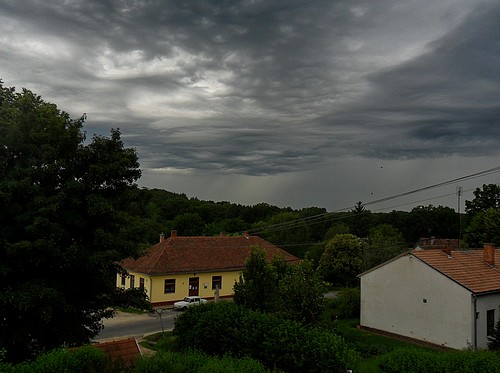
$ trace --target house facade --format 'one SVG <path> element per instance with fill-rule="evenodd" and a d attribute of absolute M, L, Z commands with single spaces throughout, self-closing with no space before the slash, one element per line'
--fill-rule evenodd
<path fill-rule="evenodd" d="M 186 237 L 177 235 L 176 231 L 172 231 L 169 238 L 160 235 L 160 242 L 148 249 L 145 256 L 137 259 L 126 259 L 119 263 L 128 272 L 127 276 L 117 275 L 117 287 L 127 288 L 136 287 L 144 289 L 151 302 L 155 306 L 171 304 L 188 296 L 199 296 L 207 299 L 211 299 L 217 296 L 223 298 L 232 296 L 234 283 L 237 282 L 253 247 L 259 247 L 265 251 L 269 260 L 279 256 L 289 263 L 301 261 L 298 258 L 277 247 L 257 236 L 251 236 L 247 234 L 240 236 Z"/>
<path fill-rule="evenodd" d="M 402 254 L 387 262 L 361 274 L 361 304 L 360 327 L 377 330 L 455 349 L 486 348 L 489 334 L 500 316 L 500 250 L 491 245 L 485 245 L 484 249 L 464 251 L 453 250 L 447 244 L 443 249 L 415 250 Z"/>

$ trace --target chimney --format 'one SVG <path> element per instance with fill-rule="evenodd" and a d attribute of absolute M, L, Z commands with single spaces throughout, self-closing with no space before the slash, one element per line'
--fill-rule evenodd
<path fill-rule="evenodd" d="M 484 245 L 483 254 L 483 260 L 488 264 L 493 267 L 495 267 L 495 248 L 494 244 L 489 243 L 485 243 Z"/>
<path fill-rule="evenodd" d="M 248 239 L 249 239 L 249 235 L 248 232 L 244 232 L 244 237 Z"/>
<path fill-rule="evenodd" d="M 159 241 L 160 243 L 164 242 L 165 238 L 165 236 L 163 232 L 162 234 L 161 232 Z"/>
<path fill-rule="evenodd" d="M 221 237 L 225 236 L 224 232 L 222 230 L 219 234 L 220 238 Z"/>
<path fill-rule="evenodd" d="M 171 230 L 171 238 L 173 238 L 177 237 L 177 230 Z"/>
<path fill-rule="evenodd" d="M 442 251 L 449 257 L 451 257 L 452 251 L 451 245 L 450 245 L 449 241 L 446 241 L 443 246 Z"/>

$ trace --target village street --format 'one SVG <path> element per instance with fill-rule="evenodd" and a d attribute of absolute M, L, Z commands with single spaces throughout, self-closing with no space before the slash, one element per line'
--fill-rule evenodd
<path fill-rule="evenodd" d="M 93 340 L 100 342 L 116 339 L 123 339 L 132 336 L 139 340 L 147 335 L 162 331 L 161 321 L 158 313 L 144 314 L 140 314 L 128 313 L 117 311 L 116 316 L 111 319 L 105 319 L 103 322 L 104 328 Z M 174 321 L 179 312 L 172 309 L 165 309 L 162 314 L 163 330 L 172 330 L 174 326 Z"/>

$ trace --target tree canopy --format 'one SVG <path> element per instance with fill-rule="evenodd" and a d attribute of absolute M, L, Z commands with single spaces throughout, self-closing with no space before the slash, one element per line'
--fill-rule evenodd
<path fill-rule="evenodd" d="M 323 295 L 326 291 L 326 284 L 314 268 L 312 262 L 306 260 L 300 263 L 290 265 L 280 258 L 275 258 L 271 262 L 267 261 L 265 252 L 260 247 L 253 248 L 238 282 L 234 286 L 234 302 L 247 308 L 277 315 L 284 318 L 310 324 L 316 322 L 321 314 L 323 305 Z"/>
<path fill-rule="evenodd" d="M 141 173 L 135 151 L 124 147 L 119 130 L 113 129 L 110 137 L 95 136 L 86 144 L 83 130 L 84 116 L 76 120 L 25 88 L 20 94 L 13 88 L 7 88 L 0 82 L 0 342 L 0 349 L 6 349 L 8 360 L 18 360 L 63 344 L 71 346 L 86 342 L 100 330 L 102 317 L 110 317 L 109 307 L 125 299 L 124 294 L 116 292 L 115 281 L 117 268 L 116 261 L 135 254 L 138 246 L 136 240 L 128 229 L 128 216 L 124 211 L 131 200 Z"/>
<path fill-rule="evenodd" d="M 465 210 L 468 215 L 474 215 L 480 212 L 485 212 L 491 208 L 500 208 L 500 186 L 495 184 L 483 184 L 482 189 L 478 188 L 473 192 L 474 196 L 473 200 L 469 201 L 465 201 Z"/>
<path fill-rule="evenodd" d="M 327 242 L 324 253 L 322 255 L 318 269 L 326 280 L 336 285 L 348 286 L 353 284 L 356 280 L 356 276 L 363 270 L 363 255 L 365 244 L 363 240 L 352 234 L 337 234 L 334 238 Z"/>

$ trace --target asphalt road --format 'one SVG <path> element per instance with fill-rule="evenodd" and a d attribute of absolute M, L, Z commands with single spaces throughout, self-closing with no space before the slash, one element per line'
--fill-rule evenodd
<path fill-rule="evenodd" d="M 132 336 L 139 340 L 140 339 L 147 335 L 162 331 L 160 317 L 157 313 L 149 314 L 134 314 L 117 311 L 115 317 L 111 319 L 105 319 L 103 322 L 104 328 L 93 340 L 102 342 L 106 340 L 123 339 Z M 161 319 L 163 323 L 164 330 L 172 330 L 174 326 L 175 318 L 180 312 L 169 309 L 163 311 Z"/>

